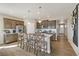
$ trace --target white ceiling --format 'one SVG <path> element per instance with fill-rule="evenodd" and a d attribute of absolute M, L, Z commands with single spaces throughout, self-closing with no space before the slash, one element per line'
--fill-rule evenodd
<path fill-rule="evenodd" d="M 53 19 L 64 18 L 68 18 L 72 13 L 72 12 L 76 5 L 75 3 L 40 3 L 42 4 L 38 3 L 0 3 L 0 14 L 5 14 L 18 17 L 23 18 L 36 19 L 40 16 L 42 18 L 47 18 L 48 16 Z M 43 6 L 42 7 L 39 11 L 39 6 Z M 28 13 L 28 10 L 30 10 L 30 13 Z M 38 14 L 38 10 L 40 13 L 41 14 Z"/>

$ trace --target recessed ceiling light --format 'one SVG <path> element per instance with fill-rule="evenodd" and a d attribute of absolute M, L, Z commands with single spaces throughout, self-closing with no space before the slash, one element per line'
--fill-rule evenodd
<path fill-rule="evenodd" d="M 65 26 L 61 25 L 59 26 L 62 28 Z"/>
<path fill-rule="evenodd" d="M 41 20 L 37 21 L 40 23 L 41 23 Z"/>
<path fill-rule="evenodd" d="M 28 24 L 31 24 L 29 21 Z"/>

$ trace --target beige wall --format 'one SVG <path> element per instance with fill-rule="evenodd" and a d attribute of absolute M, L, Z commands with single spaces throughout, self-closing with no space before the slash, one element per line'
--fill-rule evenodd
<path fill-rule="evenodd" d="M 4 39 L 3 32 L 3 25 L 4 27 L 3 20 L 3 16 L 0 15 L 0 44 L 2 44 Z"/>

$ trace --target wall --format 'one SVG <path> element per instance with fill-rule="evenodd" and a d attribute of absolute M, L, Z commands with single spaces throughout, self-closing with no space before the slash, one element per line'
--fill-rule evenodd
<path fill-rule="evenodd" d="M 79 19 L 78 21 L 78 51 L 79 49 Z M 79 17 L 78 16 L 78 18 L 79 18 Z"/>
<path fill-rule="evenodd" d="M 73 29 L 71 25 L 71 20 L 69 18 L 67 21 L 67 32 L 68 36 L 67 37 L 73 41 Z"/>
<path fill-rule="evenodd" d="M 79 54 L 79 50 L 77 46 L 76 48 L 76 46 L 73 42 L 73 30 L 71 22 L 71 18 L 70 17 L 67 21 L 67 37 L 69 42 L 76 53 L 78 56 Z"/>
<path fill-rule="evenodd" d="M 4 43 L 3 42 L 4 37 L 3 34 L 3 25 L 4 27 L 3 20 L 3 16 L 0 15 L 0 44 Z"/>

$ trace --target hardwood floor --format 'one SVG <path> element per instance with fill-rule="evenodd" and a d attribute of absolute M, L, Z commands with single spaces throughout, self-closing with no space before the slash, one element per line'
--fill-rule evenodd
<path fill-rule="evenodd" d="M 62 36 L 57 38 L 59 39 L 56 41 L 52 41 L 52 46 L 53 48 L 52 49 L 51 56 L 76 56 L 76 55 L 73 49 L 70 45 L 66 38 Z M 36 56 L 32 53 L 26 52 L 26 51 L 16 46 L 18 45 L 15 43 L 11 43 L 13 44 L 8 44 L 0 45 L 0 56 Z"/>
<path fill-rule="evenodd" d="M 0 46 L 0 56 L 34 56 L 34 54 L 27 52 L 24 50 L 16 46 L 18 45 L 15 43 L 11 43 L 13 44 L 5 44 Z"/>
<path fill-rule="evenodd" d="M 53 46 L 51 55 L 56 56 L 76 56 L 76 54 L 71 46 L 67 40 L 65 36 L 59 36 L 57 41 L 52 41 L 52 48 Z"/>

